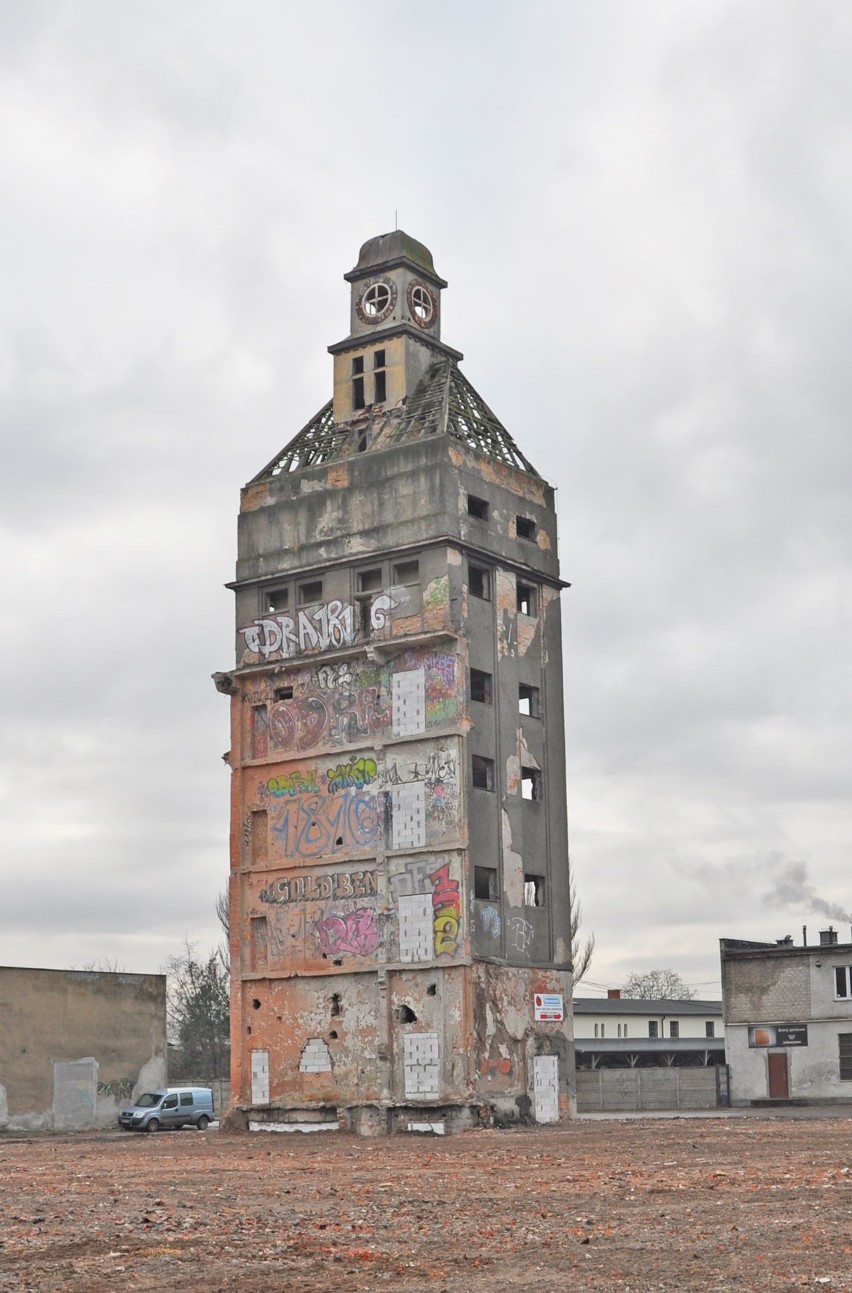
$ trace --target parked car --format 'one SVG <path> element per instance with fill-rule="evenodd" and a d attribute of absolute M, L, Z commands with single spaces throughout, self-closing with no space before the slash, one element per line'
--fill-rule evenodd
<path fill-rule="evenodd" d="M 175 1087 L 148 1092 L 140 1096 L 133 1105 L 120 1111 L 118 1121 L 121 1128 L 154 1132 L 161 1129 L 178 1128 L 189 1124 L 204 1132 L 214 1117 L 213 1094 L 209 1088 L 185 1087 Z"/>

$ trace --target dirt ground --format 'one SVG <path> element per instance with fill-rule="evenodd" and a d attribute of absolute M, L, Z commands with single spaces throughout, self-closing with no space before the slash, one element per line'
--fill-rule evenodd
<path fill-rule="evenodd" d="M 110 1133 L 27 1137 L 0 1134 L 0 1289 L 44 1293 L 118 1293 L 123 1290 L 264 1293 L 378 1290 L 476 1293 L 480 1290 L 735 1290 L 852 1289 L 852 1118 L 793 1120 L 750 1117 L 697 1120 L 582 1121 L 558 1128 L 477 1131 L 452 1138 L 412 1136 L 369 1142 L 341 1134 Z"/>

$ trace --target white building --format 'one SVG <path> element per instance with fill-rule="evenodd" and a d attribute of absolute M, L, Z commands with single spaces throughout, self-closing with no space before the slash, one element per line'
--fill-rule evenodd
<path fill-rule="evenodd" d="M 623 998 L 618 990 L 611 990 L 606 999 L 576 998 L 573 1003 L 576 1061 L 578 1068 L 657 1066 L 715 1065 L 724 1063 L 724 1031 L 721 1001 Z"/>

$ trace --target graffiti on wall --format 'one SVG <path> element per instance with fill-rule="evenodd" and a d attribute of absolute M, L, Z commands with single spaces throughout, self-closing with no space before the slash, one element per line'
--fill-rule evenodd
<path fill-rule="evenodd" d="M 508 943 L 510 948 L 524 956 L 529 956 L 529 949 L 535 937 L 535 929 L 527 920 L 520 916 L 514 916 L 509 920 L 508 929 Z"/>
<path fill-rule="evenodd" d="M 317 781 L 317 769 L 295 770 L 289 773 L 269 779 L 265 785 L 270 794 L 277 798 L 302 794 L 318 793 L 320 788 Z"/>
<path fill-rule="evenodd" d="M 375 794 L 344 792 L 336 797 L 313 795 L 284 801 L 270 829 L 278 841 L 283 855 L 288 858 L 307 858 L 369 848 L 377 842 L 382 821 L 381 807 Z"/>
<path fill-rule="evenodd" d="M 318 875 L 311 873 L 283 876 L 259 892 L 259 898 L 262 903 L 274 905 L 318 901 L 360 899 L 377 896 L 377 870 L 357 870 L 349 872 L 336 872 Z"/>
<path fill-rule="evenodd" d="M 333 768 L 329 768 L 326 773 L 328 780 L 327 788 L 330 795 L 340 790 L 351 788 L 361 790 L 377 778 L 378 766 L 375 760 L 371 758 L 361 757 L 356 760 L 339 764 Z"/>
<path fill-rule="evenodd" d="M 254 729 L 263 723 L 271 749 L 302 754 L 317 747 L 363 743 L 393 728 L 395 735 L 414 736 L 426 733 L 428 729 L 456 722 L 459 711 L 456 658 L 450 653 L 408 651 L 387 665 L 342 663 L 292 670 L 286 675 L 293 694 L 285 700 L 260 691 L 252 693 Z M 259 707 L 261 699 L 269 704 L 269 712 Z"/>
<path fill-rule="evenodd" d="M 435 955 L 454 955 L 458 948 L 458 940 L 461 916 L 461 900 L 459 883 L 451 878 L 449 864 L 445 864 L 431 874 Z"/>
<path fill-rule="evenodd" d="M 344 913 L 332 913 L 316 921 L 315 927 L 320 948 L 328 955 L 338 955 L 346 953 L 358 955 L 369 955 L 377 949 L 379 942 L 379 929 L 375 909 L 363 907 Z"/>
<path fill-rule="evenodd" d="M 294 615 L 280 614 L 261 618 L 239 630 L 244 635 L 247 650 L 265 660 L 276 658 L 288 659 L 303 653 L 353 645 L 355 620 L 354 609 L 351 604 L 345 604 L 338 599 L 312 608 L 298 611 Z"/>

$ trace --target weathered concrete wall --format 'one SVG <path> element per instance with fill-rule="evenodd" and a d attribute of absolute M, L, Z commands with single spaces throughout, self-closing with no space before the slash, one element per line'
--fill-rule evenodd
<path fill-rule="evenodd" d="M 607 1111 L 612 1112 L 703 1109 L 716 1108 L 718 1103 L 716 1071 L 714 1067 L 690 1068 L 603 1069 L 577 1072 L 577 1107 L 579 1112 Z"/>
<path fill-rule="evenodd" d="M 166 1077 L 166 981 L 164 976 L 80 971 L 63 971 L 0 967 L 0 1126 L 23 1129 L 72 1129 L 113 1124 L 121 1107 L 139 1090 L 163 1085 Z"/>

